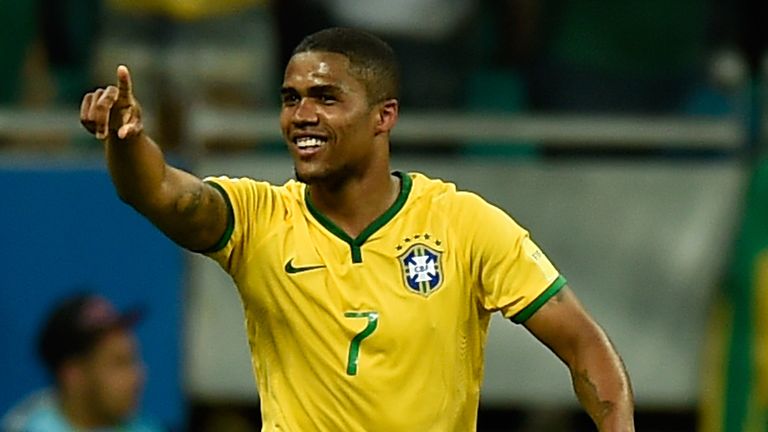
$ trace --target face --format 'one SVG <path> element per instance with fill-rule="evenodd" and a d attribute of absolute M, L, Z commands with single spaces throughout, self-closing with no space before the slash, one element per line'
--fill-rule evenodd
<path fill-rule="evenodd" d="M 379 111 L 377 106 L 369 104 L 363 82 L 352 75 L 349 70 L 349 60 L 341 54 L 322 52 L 304 52 L 293 56 L 287 66 L 281 91 L 282 106 L 280 122 L 283 136 L 293 158 L 297 179 L 308 184 L 318 183 L 341 184 L 350 178 L 362 174 L 377 156 L 375 141 Z"/>
<path fill-rule="evenodd" d="M 139 356 L 137 344 L 135 338 L 130 331 L 122 329 L 116 329 L 104 335 L 92 352 L 80 360 L 83 396 L 93 410 L 93 417 L 101 419 L 106 424 L 115 424 L 131 416 L 137 407 L 144 382 L 144 368 Z"/>

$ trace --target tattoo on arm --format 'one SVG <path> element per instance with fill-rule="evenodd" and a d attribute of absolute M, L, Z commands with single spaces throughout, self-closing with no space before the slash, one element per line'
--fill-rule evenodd
<path fill-rule="evenodd" d="M 601 400 L 598 394 L 597 387 L 591 379 L 587 370 L 583 370 L 575 373 L 573 378 L 574 380 L 574 388 L 579 399 L 595 423 L 599 425 L 607 416 L 611 414 L 614 409 L 614 403 L 610 401 Z"/>
<path fill-rule="evenodd" d="M 176 211 L 179 215 L 188 217 L 193 216 L 200 207 L 203 201 L 204 185 L 200 184 L 201 185 L 196 185 L 192 188 L 185 191 L 179 196 L 176 202 Z"/>

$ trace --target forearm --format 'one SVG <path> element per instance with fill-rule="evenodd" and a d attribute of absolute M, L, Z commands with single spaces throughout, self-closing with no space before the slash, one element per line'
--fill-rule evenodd
<path fill-rule="evenodd" d="M 163 205 L 163 184 L 166 176 L 167 166 L 164 156 L 160 148 L 148 135 L 142 133 L 137 136 L 126 140 L 120 140 L 114 135 L 105 141 L 105 151 L 108 168 L 117 193 L 121 199 L 135 207 L 140 211 Z"/>
<path fill-rule="evenodd" d="M 634 402 L 630 382 L 622 361 L 602 331 L 598 329 L 598 333 L 595 337 L 601 339 L 600 343 L 593 343 L 586 346 L 575 358 L 573 363 L 570 367 L 574 390 L 581 404 L 601 432 L 621 432 L 634 431 Z"/>
<path fill-rule="evenodd" d="M 575 392 L 580 402 L 601 432 L 634 432 L 634 403 L 630 382 L 622 361 L 603 330 L 585 310 L 571 290 L 566 285 L 524 324 L 541 341 L 549 347 L 570 369 Z"/>

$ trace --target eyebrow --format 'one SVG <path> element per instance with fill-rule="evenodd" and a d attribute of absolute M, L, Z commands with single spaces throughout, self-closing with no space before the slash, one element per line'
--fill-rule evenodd
<path fill-rule="evenodd" d="M 326 94 L 337 94 L 342 92 L 341 86 L 333 85 L 315 85 L 317 86 L 312 86 L 306 91 L 310 96 L 314 96 Z M 281 87 L 280 92 L 281 95 L 297 94 L 299 92 L 293 87 Z"/>

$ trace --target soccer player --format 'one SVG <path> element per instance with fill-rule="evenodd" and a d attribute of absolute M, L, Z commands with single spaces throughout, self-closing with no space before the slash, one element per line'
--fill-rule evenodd
<path fill-rule="evenodd" d="M 528 330 L 568 365 L 578 399 L 601 431 L 633 431 L 633 397 L 625 368 L 604 332 L 583 308 L 563 278 L 529 236 L 511 217 L 473 193 L 459 191 L 452 185 L 420 174 L 391 171 L 389 136 L 398 119 L 398 69 L 395 55 L 386 43 L 363 31 L 334 28 L 309 35 L 297 46 L 284 72 L 280 126 L 295 167 L 296 179 L 279 186 L 246 178 L 211 177 L 203 180 L 167 164 L 160 149 L 143 130 L 140 106 L 134 97 L 129 71 L 124 65 L 117 68 L 117 84 L 85 95 L 81 109 L 81 123 L 105 143 L 107 163 L 119 196 L 143 214 L 179 245 L 212 257 L 233 277 L 243 302 L 254 370 L 261 402 L 264 431 L 475 431 L 483 367 L 483 355 L 490 315 L 497 311 Z"/>

